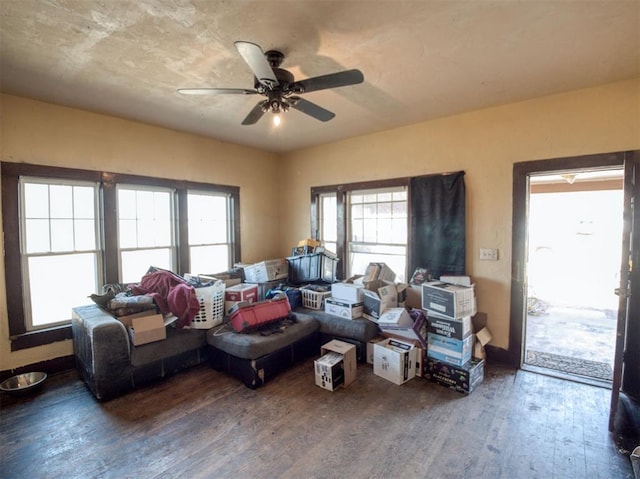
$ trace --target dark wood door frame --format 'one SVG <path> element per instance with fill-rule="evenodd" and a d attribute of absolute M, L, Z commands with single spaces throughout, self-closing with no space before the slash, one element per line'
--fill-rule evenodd
<path fill-rule="evenodd" d="M 538 160 L 516 163 L 513 168 L 513 200 L 512 223 L 512 256 L 510 324 L 508 358 L 509 364 L 515 368 L 520 368 L 523 362 L 524 328 L 524 318 L 526 314 L 526 277 L 525 268 L 527 257 L 528 218 L 529 178 L 530 174 L 537 174 L 552 173 L 564 170 L 587 169 L 599 169 L 623 166 L 625 157 L 630 152 L 617 152 L 582 156 Z"/>

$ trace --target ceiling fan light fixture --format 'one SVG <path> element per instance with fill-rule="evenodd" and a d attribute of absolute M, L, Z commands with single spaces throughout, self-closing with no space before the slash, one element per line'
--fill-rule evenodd
<path fill-rule="evenodd" d="M 280 125 L 281 121 L 281 115 L 278 113 L 274 113 L 273 120 L 273 124 L 276 128 L 277 127 Z"/>

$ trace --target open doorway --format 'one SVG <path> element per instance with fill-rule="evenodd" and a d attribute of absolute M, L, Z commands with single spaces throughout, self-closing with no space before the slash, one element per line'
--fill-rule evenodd
<path fill-rule="evenodd" d="M 610 386 L 613 376 L 618 308 L 618 298 L 614 292 L 620 281 L 619 277 L 623 223 L 623 168 L 600 170 L 567 170 L 529 175 L 527 256 L 525 269 L 526 305 L 522 367 L 576 380 Z"/>

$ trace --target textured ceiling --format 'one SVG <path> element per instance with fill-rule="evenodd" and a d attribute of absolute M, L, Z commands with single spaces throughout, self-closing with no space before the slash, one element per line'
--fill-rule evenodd
<path fill-rule="evenodd" d="M 356 1 L 142 0 L 0 0 L 0 85 L 3 92 L 150 123 L 275 152 L 284 152 L 463 112 L 640 76 L 640 1 L 593 0 Z M 262 97 L 239 95 L 187 96 L 176 93 L 178 87 L 214 87 L 253 88 L 253 75 L 234 47 L 236 39 L 259 43 L 264 50 L 279 49 L 286 55 L 282 67 L 292 72 L 297 80 L 353 68 L 363 71 L 364 84 L 308 93 L 303 97 L 337 114 L 326 124 L 291 109 L 276 130 L 267 114 L 254 126 L 241 126 L 241 121 Z"/>

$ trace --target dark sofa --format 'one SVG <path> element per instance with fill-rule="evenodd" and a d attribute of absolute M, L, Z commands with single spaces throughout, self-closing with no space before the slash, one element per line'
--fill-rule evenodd
<path fill-rule="evenodd" d="M 106 400 L 114 398 L 139 386 L 208 360 L 206 330 L 192 329 L 178 330 L 172 327 L 167 327 L 167 336 L 165 340 L 132 347 L 129 335 L 124 325 L 105 310 L 96 305 L 89 305 L 72 309 L 72 324 L 74 351 L 76 366 L 88 387 L 97 399 Z"/>

